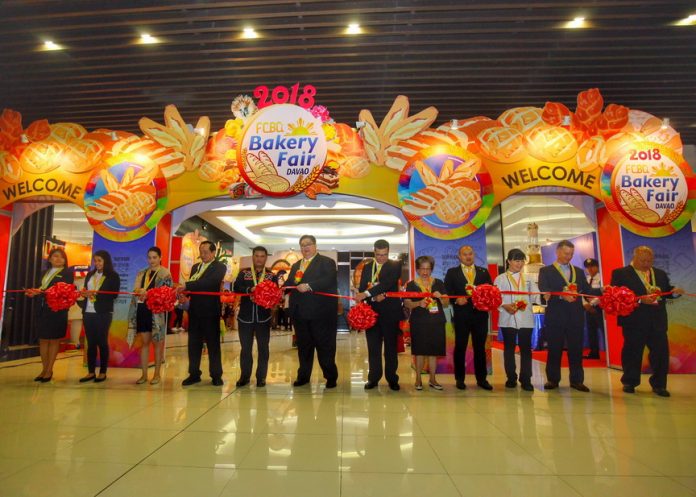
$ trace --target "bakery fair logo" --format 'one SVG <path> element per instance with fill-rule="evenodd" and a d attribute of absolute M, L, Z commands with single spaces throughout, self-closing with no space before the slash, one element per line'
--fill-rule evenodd
<path fill-rule="evenodd" d="M 243 177 L 253 188 L 269 196 L 284 197 L 295 195 L 303 191 L 313 183 L 319 175 L 326 159 L 327 146 L 320 120 L 316 118 L 308 111 L 296 105 L 282 104 L 267 107 L 255 114 L 245 128 L 237 150 L 238 162 Z"/>
<path fill-rule="evenodd" d="M 631 149 L 619 160 L 613 172 L 611 184 L 613 197 L 620 210 L 632 221 L 647 226 L 660 226 L 669 224 L 678 218 L 684 209 L 688 198 L 688 187 L 686 179 L 677 162 L 672 159 L 668 150 L 658 146 L 643 146 Z"/>

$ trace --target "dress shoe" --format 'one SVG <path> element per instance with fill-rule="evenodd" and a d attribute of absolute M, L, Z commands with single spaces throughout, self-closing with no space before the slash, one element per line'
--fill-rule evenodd
<path fill-rule="evenodd" d="M 36 377 L 35 377 L 33 381 L 38 382 L 40 382 L 43 378 L 43 373 L 41 374 Z"/>
<path fill-rule="evenodd" d="M 88 375 L 81 378 L 79 380 L 80 383 L 83 383 L 95 380 L 96 376 L 95 374 L 88 374 Z"/>
<path fill-rule="evenodd" d="M 303 386 L 309 383 L 309 380 L 299 379 L 298 379 L 293 382 L 293 386 L 298 387 Z"/>
<path fill-rule="evenodd" d="M 439 391 L 443 390 L 443 386 L 438 383 L 429 382 L 429 387 Z"/>
<path fill-rule="evenodd" d="M 485 380 L 481 382 L 477 382 L 478 387 L 483 389 L 489 391 L 493 390 L 493 386 L 487 381 Z"/>
<path fill-rule="evenodd" d="M 238 387 L 242 387 L 250 383 L 249 379 L 245 379 L 241 378 L 236 382 L 236 386 Z"/>
<path fill-rule="evenodd" d="M 459 379 L 456 383 L 456 388 L 462 390 L 466 390 L 466 383 L 465 385 L 464 381 L 459 381 Z"/>
<path fill-rule="evenodd" d="M 224 382 L 222 378 L 218 377 L 216 378 L 212 378 L 211 382 L 213 386 L 220 386 L 224 385 Z"/>
<path fill-rule="evenodd" d="M 571 382 L 570 387 L 578 391 L 583 392 L 590 392 L 590 389 L 582 383 L 572 383 Z"/>
<path fill-rule="evenodd" d="M 364 388 L 366 390 L 370 390 L 376 388 L 378 385 L 378 383 L 376 382 L 367 381 L 369 382 L 365 383 Z"/>
<path fill-rule="evenodd" d="M 393 382 L 389 383 L 389 388 L 394 391 L 399 391 L 400 389 L 400 385 L 396 382 Z"/>
<path fill-rule="evenodd" d="M 635 387 L 632 385 L 624 384 L 622 389 L 624 393 L 629 393 L 634 394 L 635 392 Z"/>
<path fill-rule="evenodd" d="M 257 380 L 256 384 L 257 388 L 262 388 L 266 386 L 266 381 L 264 380 Z"/>
<path fill-rule="evenodd" d="M 96 383 L 100 383 L 106 381 L 107 377 L 106 375 L 102 376 L 98 376 L 94 378 L 94 382 Z"/>
<path fill-rule="evenodd" d="M 653 392 L 657 395 L 663 397 L 670 397 L 671 395 L 669 391 L 667 389 L 663 388 L 653 388 Z"/>
<path fill-rule="evenodd" d="M 40 382 L 42 383 L 46 383 L 51 381 L 52 377 L 52 373 L 50 376 L 41 378 Z"/>
<path fill-rule="evenodd" d="M 550 390 L 558 388 L 559 384 L 555 382 L 549 381 L 547 381 L 544 385 L 544 389 L 546 390 Z"/>
<path fill-rule="evenodd" d="M 517 384 L 517 381 L 515 380 L 507 380 L 505 384 L 505 387 L 508 388 L 516 388 Z"/>
<path fill-rule="evenodd" d="M 600 356 L 597 354 L 589 354 L 589 355 L 582 357 L 585 359 L 600 359 Z"/>
<path fill-rule="evenodd" d="M 337 384 L 337 381 L 335 380 L 327 380 L 325 386 L 326 389 L 331 389 L 336 388 Z"/>
<path fill-rule="evenodd" d="M 527 391 L 534 391 L 534 388 L 532 384 L 530 383 L 522 383 L 521 386 L 522 390 Z"/>
<path fill-rule="evenodd" d="M 201 382 L 201 377 L 189 376 L 187 378 L 182 381 L 182 386 L 188 386 Z"/>

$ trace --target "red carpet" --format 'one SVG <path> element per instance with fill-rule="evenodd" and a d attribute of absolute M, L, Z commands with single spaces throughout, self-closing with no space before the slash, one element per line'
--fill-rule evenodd
<path fill-rule="evenodd" d="M 600 352 L 600 359 L 583 359 L 583 367 L 594 368 L 607 368 L 606 361 L 605 352 Z M 533 351 L 532 354 L 533 359 L 546 363 L 547 357 L 547 350 L 541 351 Z M 500 350 L 504 349 L 503 343 L 493 339 L 491 342 L 492 347 Z M 561 365 L 563 367 L 568 367 L 567 354 L 563 353 Z M 584 350 L 584 355 L 588 353 L 587 349 Z"/>

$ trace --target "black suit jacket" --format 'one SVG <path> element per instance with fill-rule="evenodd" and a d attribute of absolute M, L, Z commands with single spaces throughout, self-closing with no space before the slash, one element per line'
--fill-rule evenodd
<path fill-rule="evenodd" d="M 369 290 L 370 295 L 374 297 L 387 292 L 395 292 L 399 291 L 399 281 L 402 271 L 402 261 L 388 260 L 381 268 L 377 281 Z M 403 319 L 402 303 L 400 298 L 386 298 L 380 302 L 376 302 L 373 298 L 369 298 L 365 300 L 368 302 L 378 315 L 378 319 L 394 320 L 398 321 Z M 371 283 L 373 266 L 377 263 L 374 260 L 364 265 L 358 291 L 363 292 L 368 289 L 368 285 Z"/>
<path fill-rule="evenodd" d="M 249 296 L 241 297 L 239 312 L 237 318 L 240 322 L 247 323 L 263 323 L 268 322 L 271 318 L 271 310 L 259 306 L 253 302 Z M 233 285 L 233 291 L 239 293 L 250 293 L 254 285 L 253 275 L 252 274 L 253 268 L 243 268 L 239 273 Z M 276 277 L 272 272 L 270 268 L 266 268 L 266 273 L 263 281 L 269 281 L 276 282 Z M 262 283 L 258 279 L 261 273 L 257 273 L 257 282 Z"/>
<path fill-rule="evenodd" d="M 444 282 L 448 295 L 457 295 L 461 296 L 466 295 L 466 287 L 469 283 L 464 275 L 461 265 L 448 269 Z M 488 313 L 475 308 L 470 297 L 465 305 L 460 305 L 456 304 L 454 299 L 450 300 L 453 308 L 453 317 L 455 322 L 470 319 L 481 321 L 486 321 L 488 318 Z M 475 275 L 473 285 L 492 284 L 490 274 L 486 268 L 475 266 Z"/>
<path fill-rule="evenodd" d="M 197 280 L 186 282 L 185 289 L 189 291 L 217 292 L 221 292 L 221 286 L 227 270 L 226 265 L 218 260 L 214 260 Z M 219 296 L 199 295 L 191 295 L 190 299 L 189 314 L 193 316 L 202 316 L 209 317 L 216 316 L 221 317 L 221 305 Z M 195 274 L 202 263 L 193 264 L 191 271 L 191 275 Z"/>
<path fill-rule="evenodd" d="M 94 306 L 96 313 L 104 313 L 113 312 L 114 302 L 118 296 L 118 294 L 107 294 L 97 293 L 95 297 Z M 118 273 L 114 272 L 109 274 L 105 274 L 105 279 L 99 290 L 104 291 L 111 291 L 116 292 L 120 290 L 120 278 Z M 86 275 L 84 284 L 84 288 L 88 288 L 88 283 L 94 276 L 97 273 L 93 270 Z M 81 307 L 85 311 L 88 300 L 86 298 L 78 302 Z"/>
<path fill-rule="evenodd" d="M 69 284 L 74 284 L 74 274 L 72 268 L 63 268 L 55 275 L 46 288 L 47 289 L 61 282 Z M 41 308 L 49 309 L 45 299 L 45 294 L 39 294 L 40 298 Z M 41 279 L 37 288 L 41 285 L 44 275 L 49 271 L 47 270 L 42 274 Z"/>
<path fill-rule="evenodd" d="M 651 325 L 660 330 L 667 330 L 668 322 L 665 298 L 675 298 L 671 295 L 661 297 L 663 298 L 655 305 L 641 303 L 629 316 L 618 316 L 618 324 L 623 327 L 638 327 Z M 612 273 L 611 286 L 625 286 L 632 290 L 637 296 L 646 295 L 647 291 L 640 278 L 631 265 L 616 269 Z M 662 292 L 669 292 L 674 288 L 670 282 L 668 276 L 662 269 L 654 268 L 656 286 L 660 287 Z"/>
<path fill-rule="evenodd" d="M 289 310 L 291 317 L 309 320 L 318 319 L 337 319 L 338 305 L 338 299 L 334 297 L 329 297 L 315 294 L 314 292 L 321 292 L 337 294 L 337 266 L 333 259 L 317 253 L 305 271 L 300 283 L 306 283 L 313 291 L 302 293 L 292 288 L 289 300 Z M 299 283 L 295 283 L 295 275 L 301 264 L 301 260 L 293 264 L 284 286 L 295 286 Z"/>
<path fill-rule="evenodd" d="M 545 313 L 545 326 L 571 322 L 575 323 L 581 328 L 584 324 L 584 314 L 583 299 L 579 297 L 573 302 L 568 302 L 559 296 L 550 296 Z M 540 292 L 562 292 L 567 284 L 563 277 L 553 265 L 549 265 L 541 268 L 539 274 L 538 285 Z M 573 266 L 576 274 L 576 283 L 578 293 L 594 295 L 601 295 L 601 289 L 592 289 L 587 282 L 584 271 L 577 266 Z"/>

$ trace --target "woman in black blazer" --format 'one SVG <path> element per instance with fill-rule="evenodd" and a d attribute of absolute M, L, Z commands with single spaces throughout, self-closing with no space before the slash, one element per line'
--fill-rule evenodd
<path fill-rule="evenodd" d="M 40 288 L 27 290 L 26 295 L 31 298 L 39 296 L 40 303 L 37 335 L 39 339 L 40 353 L 43 371 L 33 380 L 42 383 L 50 382 L 53 374 L 53 368 L 60 346 L 60 340 L 66 335 L 68 316 L 68 309 L 54 312 L 48 306 L 42 292 L 60 282 L 72 284 L 74 280 L 73 273 L 68 267 L 67 255 L 62 248 L 54 248 L 48 254 L 49 267 L 42 275 Z"/>
<path fill-rule="evenodd" d="M 88 375 L 78 380 L 81 382 L 94 381 L 98 383 L 105 381 L 109 357 L 108 334 L 113 314 L 114 301 L 118 295 L 106 293 L 96 293 L 100 291 L 118 292 L 120 288 L 120 277 L 113 268 L 112 258 L 106 250 L 99 250 L 93 255 L 94 268 L 87 274 L 82 292 L 83 299 L 81 302 L 85 332 L 88 343 L 87 355 L 88 359 Z M 99 350 L 100 366 L 99 376 L 95 375 L 97 352 Z"/>

